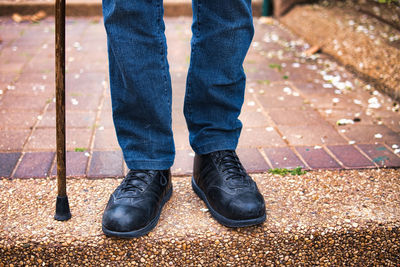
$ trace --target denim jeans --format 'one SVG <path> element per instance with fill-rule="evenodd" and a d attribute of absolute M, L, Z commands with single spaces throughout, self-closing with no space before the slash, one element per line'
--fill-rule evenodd
<path fill-rule="evenodd" d="M 103 0 L 103 8 L 104 22 L 107 34 L 110 82 L 113 115 L 118 141 L 122 149 L 125 160 L 129 169 L 167 169 L 173 164 L 175 153 L 171 120 L 172 87 L 167 58 L 167 45 L 164 33 L 163 8 L 162 0 Z M 251 6 L 251 0 L 192 0 L 193 16 L 190 65 L 187 78 L 184 108 L 184 113 L 189 132 L 189 139 L 191 146 L 196 153 L 204 154 L 219 150 L 236 149 L 242 125 L 238 118 L 243 102 L 246 77 L 242 66 L 254 33 Z"/>

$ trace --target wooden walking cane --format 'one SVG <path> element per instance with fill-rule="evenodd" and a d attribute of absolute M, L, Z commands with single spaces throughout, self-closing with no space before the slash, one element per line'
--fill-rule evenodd
<path fill-rule="evenodd" d="M 63 221 L 70 219 L 71 215 L 69 205 L 66 189 L 66 161 L 65 122 L 65 0 L 56 0 L 55 11 L 55 45 L 56 61 L 55 65 L 56 71 L 56 125 L 57 169 L 57 178 L 58 194 L 56 202 L 56 210 L 54 220 Z"/>

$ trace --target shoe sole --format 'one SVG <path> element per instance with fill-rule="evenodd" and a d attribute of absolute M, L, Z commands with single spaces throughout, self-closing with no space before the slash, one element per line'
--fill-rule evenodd
<path fill-rule="evenodd" d="M 162 200 L 158 211 L 156 217 L 151 220 L 149 224 L 148 224 L 144 227 L 140 229 L 128 232 L 120 232 L 112 231 L 108 229 L 103 225 L 102 224 L 102 229 L 105 235 L 109 237 L 130 238 L 140 237 L 145 235 L 155 228 L 159 220 L 163 206 L 168 202 L 172 195 L 172 185 L 170 189 L 167 193 Z"/>
<path fill-rule="evenodd" d="M 266 214 L 260 217 L 252 219 L 236 220 L 231 219 L 227 218 L 216 211 L 214 210 L 208 201 L 205 194 L 204 193 L 196 183 L 193 177 L 192 178 L 192 187 L 195 193 L 204 201 L 210 212 L 213 217 L 221 224 L 228 227 L 232 227 L 234 228 L 251 226 L 256 225 L 263 223 L 266 219 Z"/>

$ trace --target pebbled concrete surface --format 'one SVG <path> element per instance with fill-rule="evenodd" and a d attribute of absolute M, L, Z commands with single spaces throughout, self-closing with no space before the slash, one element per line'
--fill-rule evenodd
<path fill-rule="evenodd" d="M 140 266 L 177 266 L 188 265 L 217 266 L 221 265 L 248 266 L 273 265 L 376 266 L 398 266 L 400 262 L 399 254 L 400 250 L 400 171 L 392 169 L 369 170 L 313 171 L 301 176 L 281 176 L 264 173 L 253 175 L 266 201 L 268 219 L 263 225 L 239 229 L 226 228 L 214 221 L 203 204 L 191 189 L 189 177 L 173 178 L 174 194 L 164 209 L 157 227 L 146 236 L 131 240 L 107 238 L 101 233 L 101 216 L 109 195 L 119 183 L 120 179 L 69 179 L 68 190 L 73 219 L 66 222 L 53 221 L 55 201 L 55 179 L 24 179 L 0 180 L 0 266 L 23 265 L 52 266 L 57 265 L 80 266 L 84 264 Z"/>

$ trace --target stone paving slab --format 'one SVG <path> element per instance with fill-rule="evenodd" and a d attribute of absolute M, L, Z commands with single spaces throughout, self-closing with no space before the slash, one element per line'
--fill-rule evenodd
<path fill-rule="evenodd" d="M 254 178 L 266 201 L 267 219 L 262 225 L 242 228 L 228 228 L 218 224 L 210 215 L 204 203 L 195 195 L 190 185 L 190 177 L 173 177 L 174 192 L 170 201 L 165 205 L 158 224 L 152 232 L 140 238 L 130 239 L 106 238 L 101 229 L 101 217 L 110 194 L 122 179 L 70 179 L 67 184 L 72 217 L 69 221 L 61 222 L 53 220 L 57 186 L 55 179 L 0 179 L 0 265 L 29 266 L 67 265 L 72 266 L 100 265 L 122 266 L 322 266 L 399 266 L 400 226 L 400 189 L 399 170 L 387 169 L 367 170 L 313 171 L 301 176 L 283 176 L 268 174 L 255 174 Z"/>
<path fill-rule="evenodd" d="M 245 167 L 252 173 L 266 171 L 271 168 L 292 168 L 300 166 L 306 169 L 400 167 L 400 117 L 398 104 L 387 96 L 382 94 L 324 54 L 316 54 L 307 58 L 303 53 L 309 46 L 277 22 L 264 23 L 255 17 L 255 36 L 244 65 L 247 76 L 245 100 L 240 118 L 244 124 L 238 148 Z M 54 53 L 54 18 L 49 17 L 35 24 L 13 22 L 9 17 L 0 17 L 0 160 L 0 176 L 7 177 L 51 176 L 54 172 L 55 162 L 54 158 L 40 165 L 43 155 L 51 155 L 55 152 Z M 72 176 L 93 177 L 123 176 L 126 171 L 112 122 L 110 94 L 108 84 L 106 37 L 102 21 L 98 18 L 68 18 L 66 23 L 67 39 L 66 55 L 67 65 L 66 81 L 67 133 L 67 148 L 69 157 L 75 157 L 68 160 L 67 173 Z M 173 88 L 173 127 L 177 153 L 173 171 L 174 175 L 191 175 L 193 154 L 188 141 L 188 133 L 182 112 L 186 77 L 190 56 L 191 18 L 176 18 L 166 18 L 166 33 L 169 49 L 169 59 Z"/>

